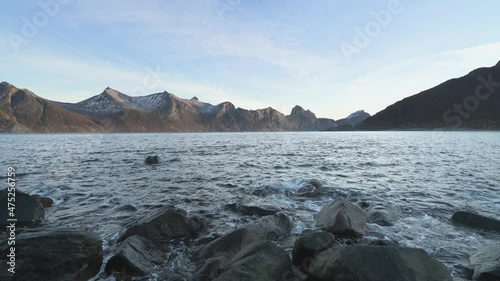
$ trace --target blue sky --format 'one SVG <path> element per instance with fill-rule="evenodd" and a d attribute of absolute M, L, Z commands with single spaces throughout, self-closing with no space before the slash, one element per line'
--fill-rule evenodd
<path fill-rule="evenodd" d="M 271 107 L 288 114 L 296 103 L 313 111 L 318 117 L 342 118 L 361 108 L 372 114 L 401 99 L 436 85 L 448 79 L 461 76 L 478 67 L 495 65 L 500 59 L 500 35 L 498 13 L 500 2 L 493 0 L 477 2 L 461 0 L 399 0 L 308 1 L 290 0 L 163 0 L 136 1 L 126 0 L 44 0 L 38 1 L 19 0 L 4 2 L 0 14 L 0 80 L 9 82 L 21 88 L 28 88 L 40 96 L 59 101 L 76 102 L 100 93 L 108 86 L 130 95 L 144 95 L 166 90 L 184 98 L 195 97 L 214 104 L 229 100 L 239 107 L 253 109 Z"/>

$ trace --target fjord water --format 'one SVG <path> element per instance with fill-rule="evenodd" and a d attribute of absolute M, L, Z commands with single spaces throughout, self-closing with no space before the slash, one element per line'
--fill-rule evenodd
<path fill-rule="evenodd" d="M 370 224 L 366 240 L 378 238 L 394 240 L 405 246 L 422 248 L 446 265 L 457 277 L 458 265 L 467 265 L 468 256 L 483 244 L 499 243 L 500 235 L 452 225 L 449 220 L 453 212 L 460 210 L 472 211 L 496 218 L 500 218 L 500 132 L 308 132 L 304 133 L 200 133 L 164 134 L 46 134 L 0 135 L 1 150 L 0 167 L 6 177 L 7 167 L 14 166 L 17 171 L 17 189 L 50 197 L 55 200 L 55 206 L 47 210 L 43 227 L 77 227 L 96 232 L 103 238 L 106 258 L 113 252 L 119 232 L 125 223 L 147 215 L 151 209 L 173 205 L 210 220 L 210 227 L 204 235 L 225 232 L 255 218 L 240 216 L 224 208 L 226 204 L 242 201 L 259 202 L 281 206 L 294 222 L 294 235 L 306 228 L 314 228 L 314 215 L 328 202 L 337 198 L 345 198 L 352 202 L 390 202 L 400 211 L 400 219 L 392 226 L 381 226 Z M 300 198 L 293 195 L 303 181 L 316 178 L 325 186 L 324 194 L 315 198 Z M 173 256 L 164 267 L 187 266 L 184 252 L 188 247 L 181 243 L 172 243 Z M 146 155 L 160 155 L 162 162 L 157 166 L 146 166 L 143 161 Z"/>

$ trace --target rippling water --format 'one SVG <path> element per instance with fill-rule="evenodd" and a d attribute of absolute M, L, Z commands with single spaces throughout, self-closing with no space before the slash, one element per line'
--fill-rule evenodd
<path fill-rule="evenodd" d="M 500 242 L 500 235 L 453 226 L 449 220 L 455 210 L 469 210 L 500 218 L 500 132 L 327 132 L 321 133 L 216 133 L 194 134 L 55 134 L 1 135 L 0 167 L 6 176 L 7 167 L 14 166 L 18 174 L 18 188 L 29 193 L 41 194 L 53 198 L 56 203 L 55 207 L 48 209 L 43 227 L 63 226 L 84 228 L 99 233 L 105 242 L 105 254 L 108 259 L 124 223 L 145 215 L 151 208 L 172 205 L 188 210 L 192 214 L 208 218 L 211 223 L 207 233 L 222 233 L 254 218 L 240 216 L 224 209 L 224 205 L 242 200 L 273 202 L 288 209 L 287 214 L 294 219 L 294 233 L 299 233 L 305 228 L 314 227 L 313 216 L 329 201 L 339 197 L 346 198 L 351 201 L 390 202 L 400 210 L 402 215 L 394 226 L 386 227 L 370 224 L 368 237 L 381 237 L 395 240 L 406 246 L 423 248 L 450 268 L 457 275 L 457 265 L 466 265 L 468 258 L 480 245 Z M 311 199 L 297 198 L 292 195 L 305 179 L 319 179 L 327 189 L 321 197 Z M 172 245 L 178 252 L 166 267 L 185 266 L 181 246 Z M 146 155 L 158 154 L 163 162 L 157 166 L 146 166 L 143 161 Z M 138 211 L 117 209 L 127 205 L 133 205 Z"/>

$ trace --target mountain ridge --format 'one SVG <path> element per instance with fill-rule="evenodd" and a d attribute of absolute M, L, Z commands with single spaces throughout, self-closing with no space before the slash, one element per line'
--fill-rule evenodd
<path fill-rule="evenodd" d="M 250 110 L 235 107 L 232 103 L 227 101 L 214 105 L 200 101 L 195 97 L 191 99 L 183 99 L 166 91 L 138 97 L 129 96 L 117 90 L 108 87 L 101 93 L 76 103 L 69 103 L 46 100 L 26 89 L 20 89 L 9 83 L 3 81 L 0 86 L 0 132 L 220 132 L 253 131 L 317 131 L 337 126 L 336 120 L 324 118 L 317 118 L 314 113 L 299 106 L 295 106 L 290 115 L 286 115 L 270 107 L 262 109 Z"/>

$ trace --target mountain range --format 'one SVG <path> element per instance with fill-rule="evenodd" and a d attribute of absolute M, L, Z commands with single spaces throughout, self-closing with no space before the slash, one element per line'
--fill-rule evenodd
<path fill-rule="evenodd" d="M 107 87 L 102 93 L 77 103 L 63 103 L 44 99 L 25 89 L 20 89 L 6 82 L 0 83 L 0 132 L 218 132 L 253 131 L 309 131 L 332 130 L 424 130 L 473 129 L 500 130 L 500 63 L 494 66 L 476 69 L 462 77 L 449 80 L 432 88 L 394 103 L 373 116 L 361 110 L 354 113 L 343 119 L 337 120 L 316 117 L 314 113 L 296 105 L 288 116 L 270 107 L 264 109 L 252 110 L 237 108 L 229 102 L 214 105 L 200 101 L 195 97 L 191 99 L 183 99 L 165 91 L 147 96 L 133 97 Z"/>
<path fill-rule="evenodd" d="M 6 82 L 1 82 L 0 87 L 0 132 L 201 132 L 268 131 L 316 131 L 347 124 L 355 125 L 370 116 L 362 111 L 352 114 L 347 118 L 336 121 L 332 119 L 317 118 L 314 113 L 299 106 L 293 108 L 290 115 L 286 115 L 270 107 L 257 110 L 248 110 L 236 107 L 229 102 L 213 105 L 200 101 L 195 96 L 191 99 L 183 99 L 167 92 L 163 92 L 145 96 L 135 97 L 129 96 L 108 87 L 100 94 L 77 103 L 66 103 L 47 100 L 38 96 L 26 89 L 20 89 Z"/>

